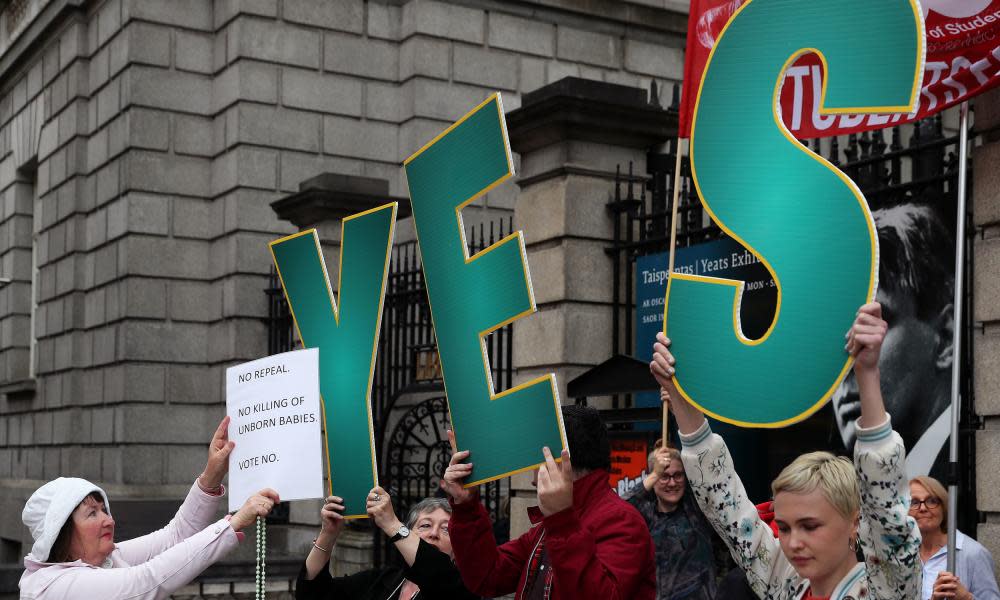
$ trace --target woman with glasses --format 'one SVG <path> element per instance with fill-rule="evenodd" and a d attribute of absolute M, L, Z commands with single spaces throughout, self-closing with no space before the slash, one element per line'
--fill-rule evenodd
<path fill-rule="evenodd" d="M 322 526 L 297 580 L 296 595 L 297 600 L 474 600 L 479 598 L 465 588 L 454 562 L 448 526 L 452 510 L 447 500 L 440 498 L 426 498 L 415 505 L 410 511 L 405 525 L 396 517 L 389 494 L 377 485 L 367 496 L 367 512 L 375 526 L 382 530 L 402 556 L 405 564 L 402 568 L 389 566 L 335 578 L 328 572 L 330 556 L 344 525 L 342 497 L 329 496 L 321 511 Z"/>
<path fill-rule="evenodd" d="M 657 570 L 657 599 L 662 600 L 684 599 L 689 600 L 713 600 L 716 596 L 716 568 L 713 542 L 718 539 L 687 488 L 687 482 L 679 451 L 669 447 L 658 447 L 648 455 L 648 474 L 634 494 L 626 500 L 639 511 L 649 528 L 654 545 Z"/>
<path fill-rule="evenodd" d="M 956 560 L 955 573 L 946 572 L 947 556 L 948 493 L 942 484 L 932 477 L 919 476 L 910 480 L 910 514 L 916 521 L 922 537 L 920 556 L 923 568 L 922 600 L 953 598 L 957 600 L 1000 600 L 1000 594 L 994 574 L 994 563 L 991 555 L 983 546 L 960 531 L 956 532 Z"/>

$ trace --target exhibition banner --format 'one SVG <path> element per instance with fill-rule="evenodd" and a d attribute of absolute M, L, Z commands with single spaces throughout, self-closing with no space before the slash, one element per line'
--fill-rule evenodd
<path fill-rule="evenodd" d="M 781 120 L 796 139 L 839 135 L 882 128 L 922 119 L 1000 85 L 1000 0 L 921 0 L 926 32 L 926 59 L 922 75 L 921 91 L 915 108 L 907 113 L 839 114 L 824 114 L 820 111 L 824 76 L 824 67 L 820 56 L 811 52 L 802 55 L 784 71 L 779 99 Z M 710 52 L 729 20 L 747 0 L 692 0 L 691 5 L 680 115 L 680 137 L 689 137 L 695 99 Z M 892 68 L 890 63 L 877 56 L 871 58 L 873 64 L 884 70 Z M 878 18 L 869 14 L 857 18 Z"/>
<path fill-rule="evenodd" d="M 547 374 L 502 392 L 495 389 L 483 336 L 536 310 L 523 240 L 519 230 L 470 257 L 461 211 L 469 203 L 510 178 L 514 174 L 500 94 L 496 93 L 407 159 L 404 163 L 413 215 L 452 424 L 459 450 L 469 450 L 473 471 L 466 484 L 472 486 L 536 467 L 543 462 L 542 447 L 547 445 L 556 457 L 567 447 L 554 374 Z"/>
<path fill-rule="evenodd" d="M 912 0 L 842 0 L 836 3 L 750 0 L 739 9 L 715 43 L 696 102 L 690 149 L 692 177 L 706 212 L 721 229 L 765 265 L 777 288 L 776 311 L 768 329 L 758 338 L 748 338 L 739 318 L 745 282 L 706 275 L 670 273 L 665 310 L 665 329 L 678 363 L 678 391 L 705 413 L 725 422 L 752 427 L 782 427 L 803 420 L 825 404 L 850 368 L 853 360 L 844 350 L 844 338 L 860 306 L 875 298 L 878 249 L 872 217 L 861 191 L 847 176 L 800 144 L 782 126 L 774 104 L 781 87 L 778 76 L 803 53 L 815 51 L 824 57 L 827 74 L 823 111 L 833 114 L 911 111 L 915 105 L 923 66 L 924 40 L 920 7 Z"/>
<path fill-rule="evenodd" d="M 397 209 L 395 202 L 344 219 L 342 223 L 338 299 L 334 298 L 320 244 L 315 230 L 311 229 L 271 242 L 270 248 L 300 338 L 305 348 L 319 348 L 319 368 L 329 479 L 332 493 L 343 498 L 346 518 L 366 518 L 366 496 L 378 482 L 371 407 L 371 392 L 389 260 Z"/>

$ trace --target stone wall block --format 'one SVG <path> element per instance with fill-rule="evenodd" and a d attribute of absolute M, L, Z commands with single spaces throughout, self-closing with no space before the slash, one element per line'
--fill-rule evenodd
<path fill-rule="evenodd" d="M 123 349 L 122 354 L 135 360 L 170 362 L 207 362 L 208 356 L 206 340 L 208 340 L 208 327 L 202 324 L 192 323 L 172 323 L 149 321 L 130 321 L 122 324 L 119 335 Z"/>
<path fill-rule="evenodd" d="M 215 283 L 192 281 L 172 281 L 169 285 L 169 290 L 168 294 L 169 302 L 168 314 L 172 320 L 209 322 L 220 319 L 222 315 L 222 295 L 221 286 Z"/>
<path fill-rule="evenodd" d="M 975 440 L 976 448 L 975 466 L 976 472 L 976 506 L 979 511 L 990 512 L 1000 512 L 1000 499 L 995 492 L 1000 486 L 1000 430 L 991 429 L 977 431 Z"/>
<path fill-rule="evenodd" d="M 170 448 L 164 446 L 146 445 L 123 445 L 121 449 L 121 483 L 128 485 L 151 484 L 161 485 L 164 481 L 164 470 L 165 455 Z"/>
<path fill-rule="evenodd" d="M 457 43 L 454 48 L 454 77 L 455 81 L 480 85 L 505 90 L 516 90 L 518 81 L 518 59 L 517 55 L 495 50 L 485 50 L 481 48 Z"/>
<path fill-rule="evenodd" d="M 118 326 L 107 326 L 93 331 L 93 361 L 95 365 L 101 365 L 110 364 L 118 358 L 119 352 L 119 347 L 117 342 L 118 330 Z"/>
<path fill-rule="evenodd" d="M 244 14 L 268 17 L 278 17 L 278 0 L 214 0 L 214 26 L 217 31 L 239 15 Z"/>
<path fill-rule="evenodd" d="M 35 435 L 35 443 L 41 445 L 49 445 L 53 443 L 53 413 L 49 412 L 36 412 L 33 416 L 33 427 Z"/>
<path fill-rule="evenodd" d="M 488 88 L 472 86 L 420 78 L 415 78 L 408 85 L 412 87 L 413 93 L 413 108 L 414 116 L 453 122 L 483 101 L 494 91 Z M 409 151 L 415 151 L 432 138 L 427 138 L 416 147 Z M 442 131 L 443 127 L 437 130 L 436 135 Z"/>
<path fill-rule="evenodd" d="M 248 101 L 271 104 L 276 104 L 278 96 L 278 70 L 277 66 L 251 60 L 244 60 L 229 67 L 213 79 L 213 106 L 216 113 L 239 101 Z"/>
<path fill-rule="evenodd" d="M 335 156 L 310 154 L 291 151 L 281 152 L 280 171 L 280 191 L 296 192 L 302 182 L 321 173 L 329 172 L 352 175 L 362 175 L 366 163 L 358 159 Z M 272 231 L 278 219 L 269 206 L 256 205 L 250 208 L 242 207 L 238 211 L 253 211 L 247 214 L 236 214 L 229 210 L 231 206 L 227 205 L 226 229 L 231 231 L 238 220 L 247 228 L 260 231 L 262 226 Z"/>
<path fill-rule="evenodd" d="M 123 135 L 127 141 L 109 140 L 109 149 L 119 150 L 120 144 L 135 148 L 164 151 L 168 150 L 170 137 L 169 112 L 135 107 L 128 110 L 124 119 L 118 118 L 125 126 L 121 129 L 111 126 L 110 133 L 111 137 L 117 138 Z"/>
<path fill-rule="evenodd" d="M 320 116 L 309 112 L 246 104 L 241 104 L 238 108 L 238 130 L 237 137 L 239 141 L 259 145 L 295 149 L 317 153 L 320 149 Z"/>
<path fill-rule="evenodd" d="M 138 193 L 133 192 L 126 195 L 122 201 L 127 207 L 127 230 L 131 233 L 145 233 L 161 235 L 167 235 L 169 231 L 170 198 L 158 195 Z"/>
<path fill-rule="evenodd" d="M 207 157 L 214 157 L 218 151 L 215 147 L 214 131 L 213 129 L 214 121 L 209 118 L 199 116 L 176 114 L 173 120 L 174 132 L 173 136 L 174 144 L 174 151 L 178 154 Z"/>
<path fill-rule="evenodd" d="M 557 33 L 557 54 L 560 59 L 609 68 L 621 68 L 621 63 L 620 39 L 607 34 L 577 29 L 566 26 L 559 26 Z"/>
<path fill-rule="evenodd" d="M 538 312 L 518 320 L 514 323 L 515 368 L 554 364 L 582 365 L 595 365 L 605 360 L 610 350 L 611 328 L 611 312 L 607 307 L 565 302 L 540 308 Z"/>
<path fill-rule="evenodd" d="M 445 80 L 449 79 L 451 59 L 450 54 L 451 42 L 421 35 L 416 35 L 403 41 L 399 48 L 399 81 L 405 81 L 417 75 L 421 75 Z"/>
<path fill-rule="evenodd" d="M 174 65 L 178 70 L 209 74 L 213 73 L 213 57 L 214 35 L 177 30 L 175 34 L 176 38 L 175 47 Z"/>
<path fill-rule="evenodd" d="M 98 11 L 96 20 L 97 30 L 97 46 L 103 46 L 118 32 L 121 27 L 122 19 L 122 5 L 121 0 L 108 0 L 101 5 Z M 93 21 L 90 26 L 93 27 Z"/>
<path fill-rule="evenodd" d="M 630 71 L 667 79 L 678 81 L 683 78 L 684 61 L 684 48 L 676 48 L 630 39 L 624 41 L 624 54 L 625 68 Z"/>
<path fill-rule="evenodd" d="M 524 53 L 547 57 L 553 56 L 555 49 L 555 25 L 535 19 L 529 19 L 493 11 L 489 16 L 489 45 L 493 47 L 502 48 L 520 53 Z"/>
<path fill-rule="evenodd" d="M 255 148 L 243 145 L 231 152 L 222 155 L 213 162 L 212 192 L 214 196 L 218 196 L 237 187 L 247 187 L 274 190 L 277 186 L 277 170 L 278 154 L 275 150 Z"/>
<path fill-rule="evenodd" d="M 109 444 L 114 441 L 115 423 L 115 409 L 100 407 L 91 409 L 92 421 L 92 425 L 90 439 L 92 443 L 99 444 Z"/>
<path fill-rule="evenodd" d="M 125 82 L 127 99 L 130 103 L 173 111 L 207 115 L 211 114 L 213 83 L 210 77 L 194 73 L 166 70 L 143 66 L 134 66 L 128 70 Z"/>
<path fill-rule="evenodd" d="M 466 7 L 435 0 L 421 0 L 403 4 L 401 34 L 403 39 L 419 33 L 477 44 L 483 44 L 485 37 L 485 12 L 479 9 Z"/>
<path fill-rule="evenodd" d="M 403 87 L 394 84 L 370 81 L 364 84 L 365 88 L 364 99 L 365 97 L 364 114 L 366 118 L 398 123 L 412 115 L 412 96 L 404 92 Z"/>
<path fill-rule="evenodd" d="M 975 277 L 973 294 L 976 299 L 991 299 L 1000 298 L 1000 271 L 1000 238 L 981 238 L 977 237 L 974 242 L 973 252 L 976 269 L 979 276 Z M 1000 303 L 988 301 L 976 301 L 973 317 L 975 321 L 984 322 L 996 321 L 1000 320 Z"/>
<path fill-rule="evenodd" d="M 977 131 L 984 131 L 997 128 L 1000 128 L 1000 90 L 995 89 L 975 98 L 972 105 L 974 109 L 974 126 Z"/>
<path fill-rule="evenodd" d="M 195 197 L 207 197 L 211 195 L 212 177 L 212 162 L 199 158 L 142 151 L 134 151 L 124 156 L 124 181 L 126 188 L 168 194 L 176 194 Z"/>
<path fill-rule="evenodd" d="M 397 162 L 397 128 L 389 124 L 346 118 L 329 116 L 324 118 L 324 153 L 391 162 Z"/>
<path fill-rule="evenodd" d="M 1000 223 L 1000 170 L 996 167 L 1000 162 L 1000 142 L 981 144 L 972 154 L 973 161 L 972 182 L 972 196 L 971 200 L 974 220 L 977 226 L 994 225 Z"/>
<path fill-rule="evenodd" d="M 174 0 L 166 3 L 159 0 L 124 0 L 124 6 L 125 20 L 134 19 L 205 31 L 213 31 L 213 3 L 202 0 Z"/>
<path fill-rule="evenodd" d="M 392 40 L 398 40 L 400 35 L 401 7 L 389 4 L 375 3 L 369 2 L 367 5 L 368 12 L 367 19 L 367 34 L 371 37 Z"/>
<path fill-rule="evenodd" d="M 359 33 L 363 32 L 364 4 L 351 0 L 297 0 L 293 2 L 287 2 L 283 4 L 283 17 L 286 21 L 316 27 Z"/>
<path fill-rule="evenodd" d="M 224 281 L 222 287 L 222 302 L 223 318 L 238 316 L 246 317 L 251 316 L 266 317 L 268 313 L 268 303 L 264 294 L 259 291 L 267 287 L 267 280 L 261 276 L 241 275 L 233 275 Z"/>
<path fill-rule="evenodd" d="M 285 106 L 323 112 L 355 116 L 361 116 L 363 87 L 362 82 L 354 78 L 328 74 L 318 74 L 314 71 L 291 68 L 284 68 L 282 74 L 282 101 Z"/>
<path fill-rule="evenodd" d="M 530 92 L 535 90 L 545 85 L 547 81 L 546 76 L 546 60 L 527 57 L 521 57 L 520 62 L 519 81 L 518 90 L 523 93 Z"/>
<path fill-rule="evenodd" d="M 101 452 L 100 448 L 74 446 L 67 448 L 63 448 L 60 457 L 60 475 L 67 477 L 78 477 L 94 481 L 101 481 L 102 474 L 101 465 Z"/>
<path fill-rule="evenodd" d="M 172 200 L 173 207 L 172 218 L 172 231 L 174 236 L 181 238 L 213 239 L 222 234 L 224 225 L 223 218 L 223 208 L 220 202 L 198 199 L 177 197 Z"/>
<path fill-rule="evenodd" d="M 975 412 L 981 416 L 1000 416 L 1000 371 L 996 368 L 996 361 L 1000 353 L 1000 332 L 991 326 L 986 333 L 976 331 L 973 342 L 975 350 L 973 354 L 974 366 Z"/>
<path fill-rule="evenodd" d="M 201 365 L 178 364 L 167 366 L 166 389 L 166 396 L 170 402 L 217 404 L 224 400 L 223 388 L 224 376 L 225 371 L 220 368 Z"/>
<path fill-rule="evenodd" d="M 86 56 L 86 28 L 84 24 L 80 23 L 72 23 L 59 38 L 59 52 L 60 68 L 64 69 L 79 58 Z"/>
<path fill-rule="evenodd" d="M 90 93 L 95 93 L 103 87 L 108 81 L 110 77 L 110 67 L 109 56 L 110 52 L 107 47 L 96 52 L 91 58 L 87 65 L 89 69 L 89 81 L 87 89 Z"/>
<path fill-rule="evenodd" d="M 209 243 L 202 240 L 166 238 L 135 235 L 124 239 L 119 246 L 120 250 L 119 261 L 124 274 L 157 277 L 169 277 L 189 279 L 203 279 L 207 277 L 208 267 Z"/>
<path fill-rule="evenodd" d="M 315 69 L 320 65 L 320 34 L 311 29 L 261 19 L 240 17 L 228 28 L 228 40 L 227 57 L 230 62 L 238 58 L 248 58 Z"/>
<path fill-rule="evenodd" d="M 353 35 L 337 33 L 327 33 L 324 42 L 324 70 L 391 81 L 396 81 L 399 74 L 399 53 L 397 44 Z"/>
<path fill-rule="evenodd" d="M 163 483 L 172 484 L 188 484 L 203 471 L 205 463 L 205 448 L 196 445 L 172 447 L 170 452 L 166 454 L 166 461 L 164 479 Z"/>
<path fill-rule="evenodd" d="M 171 51 L 170 28 L 148 23 L 132 22 L 127 26 L 127 53 L 129 62 L 160 67 L 169 67 L 171 60 Z"/>

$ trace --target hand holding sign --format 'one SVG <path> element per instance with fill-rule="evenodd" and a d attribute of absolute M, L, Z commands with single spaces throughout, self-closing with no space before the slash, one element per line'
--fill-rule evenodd
<path fill-rule="evenodd" d="M 471 500 L 475 494 L 475 490 L 470 489 L 465 486 L 465 481 L 472 472 L 473 463 L 465 462 L 471 455 L 470 451 L 457 451 L 454 432 L 448 429 L 447 435 L 453 449 L 453 453 L 448 466 L 440 482 L 440 486 L 456 505 Z"/>
<path fill-rule="evenodd" d="M 222 485 L 222 480 L 229 471 L 229 457 L 235 445 L 229 438 L 228 430 L 231 417 L 225 416 L 217 428 L 209 445 L 207 463 L 198 480 L 203 488 L 210 491 L 218 489 Z"/>
<path fill-rule="evenodd" d="M 230 525 L 234 531 L 240 531 L 246 527 L 254 523 L 258 517 L 266 517 L 275 505 L 281 501 L 278 493 L 274 490 L 266 487 L 248 498 L 240 508 L 230 519 Z"/>
<path fill-rule="evenodd" d="M 569 452 L 564 449 L 561 454 L 561 462 L 557 464 L 554 459 L 548 447 L 543 447 L 543 454 L 545 461 L 539 469 L 537 477 L 537 493 L 540 510 L 544 516 L 552 515 L 572 507 L 573 501 L 573 474 Z"/>

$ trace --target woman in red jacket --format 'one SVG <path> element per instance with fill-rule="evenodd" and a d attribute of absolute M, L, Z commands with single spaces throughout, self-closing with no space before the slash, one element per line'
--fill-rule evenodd
<path fill-rule="evenodd" d="M 556 463 L 548 448 L 543 448 L 544 463 L 536 473 L 538 506 L 529 509 L 529 517 L 534 526 L 520 537 L 498 547 L 495 543 L 488 514 L 479 499 L 477 490 L 462 488 L 462 482 L 471 472 L 473 464 L 460 462 L 470 457 L 468 451 L 454 453 L 441 485 L 449 495 L 453 509 L 450 525 L 452 543 L 458 567 L 466 587 L 474 593 L 491 598 L 516 592 L 516 600 L 653 600 L 656 592 L 653 546 L 649 531 L 640 514 L 612 490 L 609 483 L 610 447 L 606 428 L 595 409 L 577 406 L 563 406 L 563 417 L 568 443 L 573 459 L 564 450 L 560 464 Z"/>

